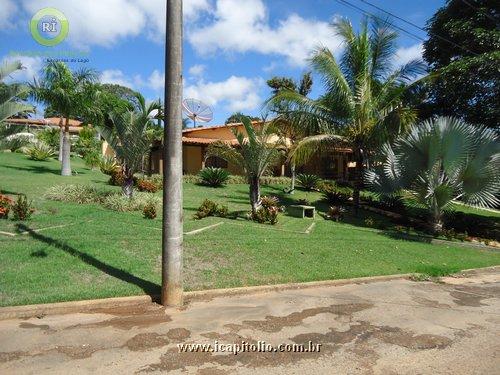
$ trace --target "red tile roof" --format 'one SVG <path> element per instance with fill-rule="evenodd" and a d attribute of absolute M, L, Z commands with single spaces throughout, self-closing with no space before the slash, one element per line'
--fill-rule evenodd
<path fill-rule="evenodd" d="M 49 125 L 54 126 L 59 126 L 60 119 L 61 118 L 57 117 L 44 118 L 46 119 L 41 118 L 37 119 L 30 118 L 26 119 L 7 119 L 6 122 L 13 124 L 23 124 L 30 125 L 45 126 Z M 78 127 L 82 126 L 82 122 L 78 120 L 73 119 L 69 119 L 69 125 L 73 127 Z"/>
<path fill-rule="evenodd" d="M 183 144 L 192 145 L 208 145 L 217 141 L 220 141 L 220 139 L 208 138 L 204 138 L 186 137 L 182 137 L 182 140 Z M 224 141 L 232 145 L 237 145 L 238 143 L 236 139 L 232 140 L 228 140 Z"/>

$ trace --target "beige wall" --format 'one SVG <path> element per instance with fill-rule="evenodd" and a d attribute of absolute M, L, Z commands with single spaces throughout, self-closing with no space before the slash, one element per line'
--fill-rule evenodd
<path fill-rule="evenodd" d="M 202 168 L 202 163 L 203 159 L 202 154 L 202 147 L 194 145 L 183 145 L 183 174 L 197 174 Z"/>

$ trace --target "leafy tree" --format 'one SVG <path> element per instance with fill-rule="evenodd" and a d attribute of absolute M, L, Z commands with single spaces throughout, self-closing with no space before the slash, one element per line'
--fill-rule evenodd
<path fill-rule="evenodd" d="M 35 100 L 51 106 L 61 117 L 60 126 L 63 133 L 60 154 L 62 157 L 62 163 L 61 176 L 71 176 L 70 153 L 71 146 L 69 132 L 69 119 L 81 113 L 88 113 L 92 108 L 96 93 L 96 88 L 94 84 L 97 80 L 97 76 L 95 72 L 88 69 L 82 69 L 73 73 L 63 62 L 48 62 L 43 69 L 43 78 L 39 81 L 35 80 L 31 87 L 31 93 Z"/>
<path fill-rule="evenodd" d="M 450 206 L 453 199 L 460 199 L 468 204 L 480 206 L 496 206 L 500 201 L 495 195 L 500 191 L 500 142 L 493 130 L 470 125 L 458 119 L 450 117 L 438 117 L 413 127 L 408 134 L 398 138 L 393 147 L 387 144 L 383 147 L 380 168 L 365 172 L 366 183 L 377 192 L 387 195 L 396 193 L 404 189 L 413 193 L 419 203 L 423 204 L 430 211 L 430 223 L 435 232 L 441 232 L 443 211 Z"/>
<path fill-rule="evenodd" d="M 248 118 L 252 121 L 259 121 L 260 119 L 259 117 L 255 117 L 249 116 L 246 115 L 241 112 L 236 112 L 232 114 L 226 119 L 225 124 L 236 123 L 242 123 L 244 118 Z"/>
<path fill-rule="evenodd" d="M 122 192 L 126 197 L 131 198 L 133 194 L 133 175 L 141 170 L 144 157 L 150 151 L 151 143 L 147 135 L 147 128 L 151 125 L 154 112 L 159 110 L 161 106 L 157 101 L 146 106 L 145 100 L 140 94 L 136 93 L 136 97 L 139 104 L 139 110 L 116 113 L 110 113 L 109 116 L 113 125 L 112 129 L 106 126 L 97 126 L 98 130 L 114 151 L 118 160 L 121 165 L 124 178 L 124 182 L 122 188 Z"/>
<path fill-rule="evenodd" d="M 302 126 L 313 135 L 302 139 L 295 148 L 291 156 L 292 162 L 303 163 L 324 147 L 332 151 L 332 147 L 341 143 L 348 145 L 352 148 L 356 165 L 354 177 L 354 200 L 356 211 L 359 206 L 359 194 L 362 187 L 362 175 L 369 158 L 379 145 L 394 134 L 405 131 L 416 118 L 416 112 L 402 104 L 402 99 L 411 79 L 424 72 L 424 64 L 420 61 L 414 60 L 393 71 L 392 68 L 395 56 L 397 34 L 385 23 L 374 20 L 370 31 L 366 20 L 362 23 L 359 33 L 355 33 L 349 21 L 342 19 L 332 25 L 333 29 L 343 40 L 345 47 L 342 58 L 339 63 L 328 48 L 317 48 L 311 60 L 312 69 L 322 78 L 326 92 L 317 99 L 310 99 L 292 90 L 283 90 L 270 100 L 269 104 L 288 107 L 287 119 Z"/>
<path fill-rule="evenodd" d="M 255 129 L 249 118 L 245 117 L 242 120 L 247 136 L 236 129 L 232 130 L 238 142 L 239 147 L 234 147 L 223 141 L 218 141 L 209 145 L 207 152 L 207 157 L 214 156 L 219 157 L 239 167 L 244 170 L 249 186 L 249 196 L 253 215 L 261 207 L 260 185 L 260 179 L 279 158 L 279 154 L 276 142 L 271 142 L 270 138 L 273 134 L 268 124 L 264 123 Z"/>
<path fill-rule="evenodd" d="M 296 146 L 300 140 L 309 135 L 308 131 L 301 122 L 295 121 L 289 117 L 291 110 L 290 106 L 285 102 L 274 102 L 268 109 L 277 114 L 272 123 L 273 128 L 278 135 L 282 138 L 287 158 L 291 155 Z M 284 77 L 274 77 L 267 81 L 268 86 L 272 89 L 273 96 L 276 96 L 283 91 L 292 91 L 306 97 L 311 91 L 313 83 L 311 72 L 306 72 L 302 77 L 298 85 L 292 78 Z M 296 172 L 296 163 L 292 159 L 290 163 L 291 175 L 291 182 L 289 191 L 292 195 L 295 188 Z"/>
<path fill-rule="evenodd" d="M 429 38 L 424 44 L 424 58 L 430 66 L 437 74 L 430 87 L 430 95 L 431 109 L 433 114 L 458 116 L 473 124 L 480 124 L 497 129 L 500 118 L 500 107 L 497 102 L 500 97 L 500 75 L 498 69 L 500 62 L 500 2 L 492 0 L 470 0 L 466 3 L 460 0 L 448 0 L 445 5 L 428 21 L 427 28 Z"/>

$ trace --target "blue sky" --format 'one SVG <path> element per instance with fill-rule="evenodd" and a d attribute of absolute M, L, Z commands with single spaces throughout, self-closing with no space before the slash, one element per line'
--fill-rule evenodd
<path fill-rule="evenodd" d="M 312 48 L 320 44 L 326 45 L 339 55 L 341 46 L 328 25 L 336 17 L 347 17 L 356 26 L 364 15 L 334 0 L 184 0 L 185 23 L 184 28 L 184 96 L 200 99 L 210 105 L 214 112 L 214 119 L 209 125 L 221 124 L 234 110 L 259 116 L 263 101 L 270 95 L 265 81 L 276 74 L 299 78 L 307 69 L 307 58 Z M 73 53 L 81 54 L 90 61 L 86 63 L 69 63 L 72 70 L 84 66 L 96 69 L 101 74 L 101 81 L 125 85 L 141 92 L 149 101 L 163 96 L 164 58 L 164 0 L 0 0 L 0 60 L 12 59 L 12 52 L 27 66 L 24 71 L 13 75 L 12 80 L 32 80 L 44 63 L 44 58 L 38 54 L 59 53 L 63 56 Z M 28 26 L 29 20 L 38 10 L 46 7 L 54 7 L 63 12 L 69 21 L 69 34 L 65 41 L 54 47 L 44 47 L 32 39 Z M 444 0 L 394 1 L 369 0 L 369 2 L 421 26 L 444 4 Z M 421 56 L 421 40 L 401 33 L 398 58 L 401 63 Z M 423 38 L 427 37 L 424 32 L 394 19 L 395 24 Z M 378 15 L 384 15 L 360 0 L 348 0 L 353 4 Z M 321 94 L 321 84 L 316 80 L 312 96 Z"/>

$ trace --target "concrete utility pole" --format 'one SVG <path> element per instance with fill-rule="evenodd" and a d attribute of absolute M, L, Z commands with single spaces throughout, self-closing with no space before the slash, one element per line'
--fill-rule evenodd
<path fill-rule="evenodd" d="M 163 306 L 182 306 L 183 298 L 182 270 L 183 223 L 182 180 L 182 33 L 182 0 L 167 0 L 166 15 L 167 19 L 166 26 L 165 81 L 164 139 L 164 147 L 163 151 L 164 169 L 162 249 L 162 279 L 161 302 Z"/>

